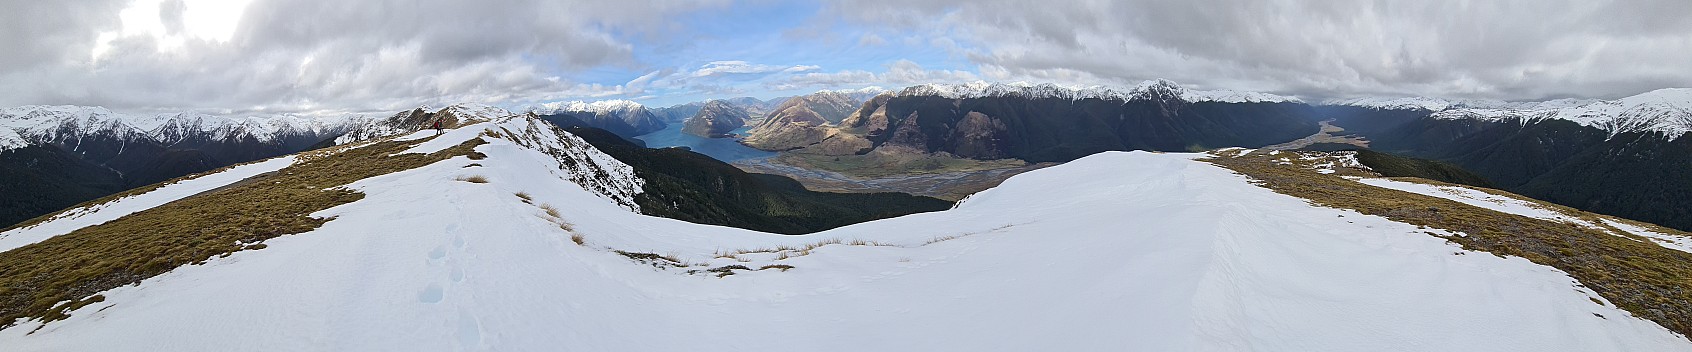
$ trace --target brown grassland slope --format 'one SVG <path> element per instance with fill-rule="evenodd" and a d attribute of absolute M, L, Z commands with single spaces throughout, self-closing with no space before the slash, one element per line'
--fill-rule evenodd
<path fill-rule="evenodd" d="M 375 176 L 412 169 L 456 156 L 483 157 L 472 149 L 484 141 L 475 139 L 432 154 L 395 154 L 423 141 L 382 141 L 355 148 L 341 147 L 301 154 L 294 165 L 203 194 L 193 196 L 39 242 L 0 253 L 0 327 L 9 326 L 21 319 L 57 320 L 73 309 L 104 299 L 96 293 L 144 280 L 186 264 L 196 264 L 237 251 L 264 248 L 263 240 L 310 231 L 332 219 L 309 217 L 312 213 L 361 199 L 363 194 L 339 186 Z"/>
<path fill-rule="evenodd" d="M 1585 221 L 1595 226 L 1532 218 L 1477 207 L 1442 198 L 1370 186 L 1346 179 L 1341 176 L 1376 177 L 1367 170 L 1340 168 L 1330 175 L 1312 171 L 1320 159 L 1302 160 L 1301 155 L 1324 156 L 1333 154 L 1318 152 L 1282 152 L 1275 156 L 1264 152 L 1243 152 L 1236 149 L 1218 151 L 1207 161 L 1250 177 L 1257 184 L 1281 193 L 1307 199 L 1315 205 L 1352 210 L 1401 222 L 1465 234 L 1461 236 L 1436 236 L 1461 245 L 1466 249 L 1523 258 L 1564 271 L 1614 304 L 1636 316 L 1654 321 L 1682 335 L 1692 335 L 1692 254 L 1667 248 L 1604 223 L 1601 219 L 1640 226 L 1671 236 L 1690 236 L 1686 233 L 1654 225 L 1589 213 L 1538 201 L 1496 190 L 1479 190 L 1537 203 L 1544 209 L 1557 211 Z M 1414 179 L 1398 179 L 1429 183 L 1440 183 Z"/>

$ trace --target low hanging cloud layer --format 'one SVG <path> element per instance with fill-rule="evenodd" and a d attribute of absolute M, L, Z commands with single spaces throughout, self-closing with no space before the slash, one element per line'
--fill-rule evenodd
<path fill-rule="evenodd" d="M 806 6 L 772 0 L 464 1 L 191 0 L 10 1 L 0 7 L 0 106 L 31 104 L 101 105 L 122 110 L 209 110 L 236 113 L 392 110 L 464 102 L 501 103 L 616 98 L 671 102 L 734 95 L 792 95 L 814 90 L 981 80 L 1126 85 L 1163 77 L 1200 88 L 1264 91 L 1316 99 L 1373 95 L 1414 95 L 1522 100 L 1570 97 L 1613 98 L 1666 87 L 1692 87 L 1692 4 L 1683 0 L 1576 1 L 1185 1 L 837 0 Z M 766 8 L 779 8 L 797 24 L 700 35 L 724 21 L 771 21 Z M 735 18 L 736 13 L 755 13 L 763 18 Z"/>

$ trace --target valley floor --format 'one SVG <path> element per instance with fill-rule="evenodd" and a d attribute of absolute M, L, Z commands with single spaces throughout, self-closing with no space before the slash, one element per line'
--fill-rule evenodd
<path fill-rule="evenodd" d="M 1361 148 L 1366 148 L 1370 145 L 1368 140 L 1359 136 L 1342 134 L 1346 129 L 1332 124 L 1333 120 L 1320 121 L 1320 130 L 1315 134 L 1288 142 L 1264 147 L 1264 149 L 1277 150 L 1294 150 L 1320 144 L 1343 144 L 1355 146 Z"/>
<path fill-rule="evenodd" d="M 996 186 L 1005 180 L 1018 174 L 1056 165 L 1058 163 L 1042 163 L 1017 166 L 1011 165 L 974 170 L 921 173 L 876 177 L 859 177 L 826 170 L 790 165 L 771 158 L 735 160 L 733 165 L 747 172 L 780 175 L 795 179 L 808 189 L 816 191 L 854 193 L 897 192 L 933 197 L 953 201 L 961 199 L 971 194 Z"/>

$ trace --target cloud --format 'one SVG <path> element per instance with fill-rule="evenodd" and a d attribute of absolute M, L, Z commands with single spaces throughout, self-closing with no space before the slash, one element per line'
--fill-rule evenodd
<path fill-rule="evenodd" d="M 1084 84 L 1127 84 L 1155 77 L 1215 88 L 1256 89 L 1309 96 L 1404 94 L 1524 99 L 1566 96 L 1612 97 L 1672 86 L 1692 86 L 1692 26 L 1692 2 L 1673 0 L 1600 1 L 1573 0 L 1517 1 L 1235 1 L 1079 0 L 1057 5 L 1039 1 L 866 0 L 834 3 L 827 12 L 865 27 L 961 42 L 953 51 L 980 66 L 983 75 L 1002 80 L 1053 80 Z"/>
<path fill-rule="evenodd" d="M 7 1 L 0 9 L 0 106 L 31 104 L 103 105 L 118 110 L 228 109 L 249 111 L 376 110 L 472 101 L 489 103 L 604 97 L 710 98 L 709 94 L 765 94 L 771 90 L 826 89 L 982 80 L 1131 85 L 1150 78 L 1169 78 L 1193 87 L 1255 90 L 1317 98 L 1354 95 L 1408 95 L 1516 99 L 1623 96 L 1658 88 L 1692 86 L 1692 3 L 1682 0 L 1319 1 L 1121 0 L 1028 1 L 1014 0 L 836 0 L 820 9 L 779 2 L 716 0 L 551 1 L 511 0 L 491 4 L 448 0 L 82 0 L 74 1 Z M 750 21 L 737 13 L 755 13 L 781 21 Z M 700 64 L 697 57 L 736 58 Z M 771 11 L 738 11 L 768 5 Z"/>
<path fill-rule="evenodd" d="M 881 46 L 887 44 L 887 40 L 880 36 L 872 33 L 864 34 L 865 35 L 860 36 L 858 43 L 859 46 Z"/>
<path fill-rule="evenodd" d="M 810 65 L 779 66 L 775 65 L 754 64 L 743 61 L 714 61 L 703 65 L 688 76 L 695 78 L 733 76 L 741 76 L 747 79 L 757 78 L 776 73 L 791 73 L 809 71 L 820 69 L 818 66 Z"/>
<path fill-rule="evenodd" d="M 829 89 L 838 88 L 853 88 L 877 85 L 901 86 L 928 83 L 957 83 L 981 80 L 978 75 L 966 71 L 926 69 L 913 61 L 900 59 L 890 63 L 887 70 L 881 73 L 874 73 L 862 70 L 848 70 L 831 73 L 815 72 L 792 76 L 785 79 L 766 82 L 765 87 L 775 90 L 795 90 L 813 88 Z"/>
<path fill-rule="evenodd" d="M 618 36 L 660 36 L 670 28 L 666 18 L 699 8 L 722 5 L 723 1 L 682 1 L 640 0 L 616 2 L 503 1 L 500 6 L 448 0 L 303 1 L 259 0 L 220 14 L 204 10 L 240 1 L 142 0 L 129 3 L 92 1 L 50 2 L 10 2 L 0 10 L 0 43 L 9 49 L 0 53 L 0 105 L 43 104 L 103 105 L 122 110 L 179 109 L 234 109 L 276 111 L 331 109 L 389 109 L 472 101 L 485 102 L 548 98 L 567 94 L 600 95 L 608 92 L 639 91 L 648 78 L 625 87 L 571 81 L 569 72 L 593 68 L 618 67 L 634 69 L 644 65 L 632 58 L 632 43 Z M 237 18 L 216 34 L 218 16 Z"/>

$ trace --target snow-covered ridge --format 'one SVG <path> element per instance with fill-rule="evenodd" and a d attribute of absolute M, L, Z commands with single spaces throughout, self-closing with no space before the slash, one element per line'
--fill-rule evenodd
<path fill-rule="evenodd" d="M 879 86 L 869 86 L 864 88 L 854 89 L 821 90 L 816 93 L 834 93 L 851 95 L 852 94 L 877 94 L 889 92 L 889 90 Z"/>
<path fill-rule="evenodd" d="M 462 103 L 443 108 L 440 112 L 447 112 L 452 114 L 462 120 L 485 120 L 490 121 L 519 114 L 500 108 L 483 104 L 471 103 Z"/>
<path fill-rule="evenodd" d="M 1562 99 L 1534 102 L 1511 102 L 1481 99 L 1448 99 L 1417 97 L 1393 98 L 1356 98 L 1324 101 L 1324 105 L 1350 106 L 1384 110 L 1417 110 L 1430 112 L 1435 119 L 1468 119 L 1490 121 L 1512 121 L 1526 123 L 1548 119 L 1560 119 L 1606 130 L 1612 135 L 1633 132 L 1661 132 L 1673 138 L 1692 130 L 1692 88 L 1666 88 L 1614 100 Z"/>
<path fill-rule="evenodd" d="M 592 102 L 580 101 L 550 102 L 531 105 L 524 110 L 541 114 L 549 114 L 563 112 L 588 112 L 598 114 L 616 114 L 627 111 L 647 109 L 644 105 L 630 100 L 602 100 Z"/>
<path fill-rule="evenodd" d="M 1570 98 L 1533 102 L 1512 102 L 1500 100 L 1484 99 L 1450 99 L 1423 97 L 1363 97 L 1344 99 L 1331 99 L 1323 102 L 1322 105 L 1360 107 L 1381 110 L 1411 110 L 1440 111 L 1452 109 L 1543 109 L 1579 106 L 1592 103 L 1598 101 L 1590 99 L 1574 99 Z"/>
<path fill-rule="evenodd" d="M 1135 87 L 1127 89 L 1105 86 L 1066 86 L 1049 83 L 1035 84 L 1024 82 L 1003 83 L 981 81 L 959 84 L 926 84 L 908 87 L 895 94 L 901 96 L 936 96 L 954 99 L 993 97 L 1050 98 L 1073 100 L 1094 99 L 1125 101 L 1175 98 L 1188 102 L 1256 103 L 1303 103 L 1297 98 L 1264 93 L 1223 90 L 1204 91 L 1187 89 L 1171 81 L 1160 79 L 1146 81 Z"/>
<path fill-rule="evenodd" d="M 96 134 L 103 134 L 126 139 L 148 139 L 168 144 L 193 136 L 199 136 L 215 139 L 233 139 L 250 137 L 262 142 L 269 142 L 292 135 L 305 134 L 333 134 L 346 129 L 361 120 L 360 115 L 310 116 L 284 114 L 253 116 L 219 116 L 193 112 L 150 114 L 123 114 L 113 112 L 103 107 L 32 105 L 0 109 L 0 151 L 16 148 L 32 143 L 77 139 Z"/>
<path fill-rule="evenodd" d="M 515 144 L 539 152 L 552 158 L 548 163 L 556 163 L 555 175 L 561 179 L 568 180 L 628 210 L 638 212 L 640 208 L 634 198 L 643 191 L 644 180 L 638 177 L 632 167 L 606 154 L 579 137 L 561 130 L 553 124 L 531 117 L 518 118 L 512 117 L 498 122 L 496 128 L 508 134 Z"/>
<path fill-rule="evenodd" d="M 1672 138 L 1676 138 L 1692 130 L 1692 88 L 1671 88 L 1657 90 L 1615 100 L 1593 102 L 1570 106 L 1558 103 L 1533 105 L 1523 108 L 1455 108 L 1436 112 L 1431 116 L 1442 119 L 1475 119 L 1493 121 L 1517 121 L 1525 123 L 1547 119 L 1562 119 L 1608 131 L 1611 135 L 1636 132 L 1661 132 Z"/>

